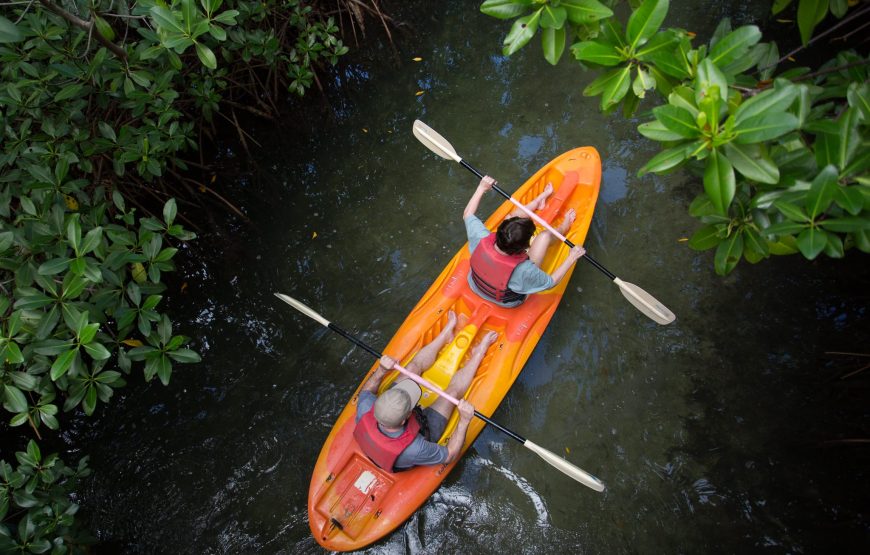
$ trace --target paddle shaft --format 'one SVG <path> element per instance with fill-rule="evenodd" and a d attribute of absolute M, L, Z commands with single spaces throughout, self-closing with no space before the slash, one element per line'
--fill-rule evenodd
<path fill-rule="evenodd" d="M 459 401 L 424 378 L 409 371 L 397 363 L 392 367 L 420 385 L 425 387 L 454 404 L 458 406 Z M 330 322 L 327 327 L 363 349 L 379 360 L 383 355 L 379 352 L 340 327 Z M 527 440 L 518 434 L 500 425 L 476 410 L 474 410 L 474 416 L 480 419 L 521 443 L 525 444 Z"/>
<path fill-rule="evenodd" d="M 541 225 L 567 245 L 570 249 L 576 245 L 556 230 L 549 224 L 518 201 L 514 199 L 511 195 L 499 187 L 495 184 L 491 187 L 499 194 L 521 209 L 535 221 Z M 617 276 L 608 270 L 587 253 L 582 258 L 588 262 L 612 280 L 616 280 Z M 476 175 L 478 178 L 483 179 L 484 175 L 462 158 L 459 163 L 465 168 Z"/>

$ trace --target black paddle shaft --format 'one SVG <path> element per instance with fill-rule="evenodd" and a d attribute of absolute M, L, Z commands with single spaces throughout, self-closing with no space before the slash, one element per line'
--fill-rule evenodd
<path fill-rule="evenodd" d="M 330 322 L 328 328 L 360 347 L 379 360 L 383 355 L 379 352 L 364 342 L 338 326 Z M 498 424 L 476 410 L 474 410 L 474 416 L 482 420 L 486 423 L 494 427 L 524 445 L 527 439 L 514 432 Z"/>
<path fill-rule="evenodd" d="M 591 264 L 597 269 L 603 273 L 612 280 L 616 279 L 617 276 L 609 271 L 591 256 L 587 253 L 582 258 Z M 473 173 L 479 178 L 481 179 L 485 176 L 479 171 L 464 160 L 460 160 L 460 165 L 461 165 Z M 511 199 L 511 195 L 506 192 L 495 184 L 491 187 L 500 195 L 509 200 Z M 576 245 L 565 237 L 564 242 L 569 248 L 572 248 Z"/>

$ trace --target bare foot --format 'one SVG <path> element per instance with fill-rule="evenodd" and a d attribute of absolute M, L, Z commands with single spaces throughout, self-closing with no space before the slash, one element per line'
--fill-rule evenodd
<path fill-rule="evenodd" d="M 557 229 L 561 235 L 565 235 L 571 226 L 574 222 L 576 218 L 576 211 L 572 208 L 567 211 L 561 224 Z"/>
<path fill-rule="evenodd" d="M 498 337 L 498 333 L 494 331 L 490 331 L 487 335 L 482 338 L 481 342 L 476 345 L 472 350 L 472 356 L 483 356 L 491 345 L 496 341 Z"/>
<path fill-rule="evenodd" d="M 554 189 L 552 183 L 547 183 L 543 191 L 530 203 L 526 206 L 531 210 L 534 211 L 542 209 L 546 203 L 546 199 L 553 193 Z"/>
<path fill-rule="evenodd" d="M 452 310 L 450 310 L 447 315 L 448 321 L 444 328 L 441 330 L 440 335 L 442 335 L 446 343 L 452 341 L 454 336 L 454 331 L 457 321 L 456 313 Z"/>

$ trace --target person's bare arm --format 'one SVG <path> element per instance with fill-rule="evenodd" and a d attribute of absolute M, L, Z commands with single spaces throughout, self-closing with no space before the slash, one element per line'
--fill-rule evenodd
<path fill-rule="evenodd" d="M 479 206 L 481 200 L 484 194 L 491 189 L 496 180 L 489 176 L 484 176 L 481 180 L 477 188 L 465 208 L 463 214 L 463 220 L 468 217 L 475 214 Z"/>
<path fill-rule="evenodd" d="M 368 391 L 376 395 L 377 395 L 377 391 L 384 377 L 393 367 L 396 361 L 387 355 L 382 356 L 378 367 L 372 374 L 363 386 L 362 391 Z"/>
<path fill-rule="evenodd" d="M 580 246 L 575 246 L 570 250 L 566 260 L 549 276 L 553 279 L 554 287 L 558 285 L 567 273 L 570 268 L 575 264 L 577 260 L 585 254 L 585 249 Z"/>
<path fill-rule="evenodd" d="M 460 453 L 465 440 L 468 426 L 474 415 L 474 408 L 472 404 L 463 399 L 459 403 L 458 408 L 460 415 L 459 422 L 450 439 L 447 445 L 448 455 L 445 464 L 450 464 L 457 458 Z"/>

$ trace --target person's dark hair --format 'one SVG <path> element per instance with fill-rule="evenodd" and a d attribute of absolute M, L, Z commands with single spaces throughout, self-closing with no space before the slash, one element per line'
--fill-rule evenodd
<path fill-rule="evenodd" d="M 529 248 L 530 240 L 535 230 L 535 225 L 530 219 L 518 217 L 506 218 L 499 226 L 496 233 L 496 245 L 499 249 L 508 254 L 517 254 L 522 252 Z"/>

